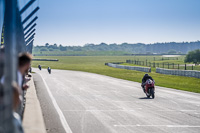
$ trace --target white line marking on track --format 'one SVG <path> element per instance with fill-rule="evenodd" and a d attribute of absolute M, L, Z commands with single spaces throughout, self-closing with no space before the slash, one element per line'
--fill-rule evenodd
<path fill-rule="evenodd" d="M 198 110 L 196 110 L 179 110 L 182 112 L 194 112 Z"/>
<path fill-rule="evenodd" d="M 72 131 L 69 126 L 64 116 L 64 115 L 58 105 L 49 88 L 44 79 L 40 73 L 38 73 L 41 77 L 43 81 L 43 83 L 44 83 L 47 90 L 51 99 L 54 106 L 58 114 L 63 127 L 66 132 L 67 133 L 72 133 Z"/>
<path fill-rule="evenodd" d="M 116 127 L 163 127 L 176 128 L 200 128 L 200 125 L 193 126 L 189 125 L 143 125 L 138 124 L 134 125 L 113 125 Z"/>

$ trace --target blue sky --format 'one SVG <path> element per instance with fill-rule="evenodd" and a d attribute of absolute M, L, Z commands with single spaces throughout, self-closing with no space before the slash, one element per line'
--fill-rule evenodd
<path fill-rule="evenodd" d="M 83 45 L 87 43 L 92 43 L 97 44 L 103 42 L 110 44 L 111 43 L 121 43 L 125 42 L 130 43 L 137 43 L 139 42 L 144 43 L 167 42 L 176 41 L 176 42 L 200 40 L 200 0 L 41 0 L 35 4 L 40 6 L 40 10 L 37 14 L 39 17 L 37 24 L 35 41 L 35 45 L 43 45 L 47 42 L 51 44 L 55 43 L 65 45 Z M 23 0 L 25 4 L 27 0 Z"/>

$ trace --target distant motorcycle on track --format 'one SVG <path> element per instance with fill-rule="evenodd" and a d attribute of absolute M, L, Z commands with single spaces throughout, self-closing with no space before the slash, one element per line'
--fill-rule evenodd
<path fill-rule="evenodd" d="M 49 73 L 50 75 L 51 73 L 51 69 L 52 68 L 48 67 L 47 70 Z"/>
<path fill-rule="evenodd" d="M 41 65 L 38 65 L 39 70 L 43 69 L 42 68 Z"/>

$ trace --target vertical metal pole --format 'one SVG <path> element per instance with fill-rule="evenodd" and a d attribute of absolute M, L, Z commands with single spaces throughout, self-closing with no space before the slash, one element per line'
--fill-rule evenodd
<path fill-rule="evenodd" d="M 14 131 L 13 119 L 12 100 L 13 102 L 12 98 L 13 94 L 12 85 L 11 85 L 13 81 L 16 81 L 17 64 L 16 45 L 16 9 L 17 1 L 15 0 L 5 0 L 5 33 L 5 58 L 6 56 L 5 62 L 4 73 L 5 77 L 4 88 L 4 97 L 3 101 L 6 108 L 5 107 L 4 114 L 4 126 L 3 126 L 5 133 L 13 133 Z"/>
<path fill-rule="evenodd" d="M 4 6 L 5 8 L 4 4 L 4 0 L 0 0 L 0 34 L 3 34 L 2 33 L 3 27 L 4 13 Z M 1 36 L 2 35 L 0 35 L 0 36 Z M 0 43 L 0 45 L 1 45 L 1 44 Z"/>
<path fill-rule="evenodd" d="M 0 0 L 0 32 L 1 36 L 0 34 L 1 37 L 0 42 L 1 40 L 0 45 L 0 46 L 4 45 L 4 21 L 5 7 L 5 0 Z"/>
<path fill-rule="evenodd" d="M 1 41 L 2 43 L 4 39 L 2 38 L 3 36 L 3 28 L 4 14 L 5 5 L 4 0 L 0 0 L 0 35 L 1 33 L 0 38 L 1 36 L 0 41 L 0 48 L 1 46 Z M 4 131 L 3 127 L 4 119 L 3 120 L 4 112 L 4 105 L 2 104 L 0 104 L 0 132 L 3 132 Z M 0 79 L 3 74 L 2 72 L 3 66 L 2 56 L 1 54 L 2 54 L 0 50 L 0 77 Z M 2 85 L 1 87 L 0 85 L 0 91 L 4 90 L 3 89 Z"/>
<path fill-rule="evenodd" d="M 185 70 L 187 70 L 187 67 L 185 63 Z"/>

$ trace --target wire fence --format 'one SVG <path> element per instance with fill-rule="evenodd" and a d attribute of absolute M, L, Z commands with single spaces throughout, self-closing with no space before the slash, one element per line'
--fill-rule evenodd
<path fill-rule="evenodd" d="M 170 69 L 186 70 L 199 70 L 200 72 L 200 67 L 199 65 L 189 64 L 180 64 L 168 62 L 164 62 L 160 63 L 156 62 L 151 62 L 147 60 L 146 61 L 132 60 L 126 60 L 126 63 L 133 64 L 141 66 L 144 66 L 156 68 L 156 67 Z"/>

